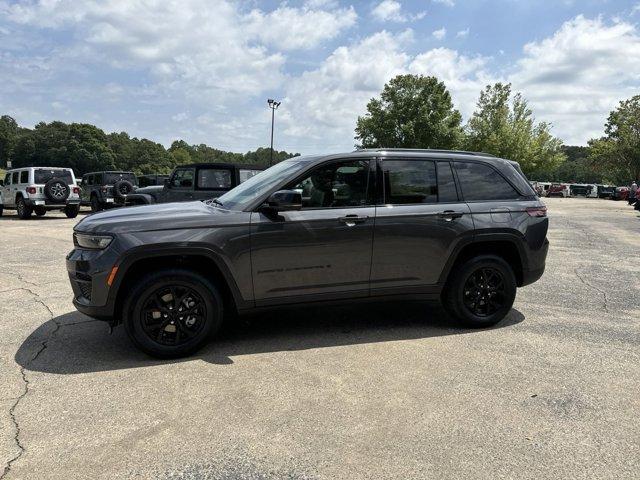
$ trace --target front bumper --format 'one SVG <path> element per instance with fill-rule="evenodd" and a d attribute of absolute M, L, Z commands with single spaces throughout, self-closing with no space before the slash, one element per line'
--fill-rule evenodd
<path fill-rule="evenodd" d="M 108 277 L 112 268 L 116 263 L 116 256 L 108 248 L 104 250 L 91 250 L 75 249 L 70 252 L 66 259 L 66 266 L 74 297 L 73 304 L 81 313 L 100 320 L 112 321 L 115 313 L 115 295 L 111 295 L 111 289 L 107 282 Z"/>

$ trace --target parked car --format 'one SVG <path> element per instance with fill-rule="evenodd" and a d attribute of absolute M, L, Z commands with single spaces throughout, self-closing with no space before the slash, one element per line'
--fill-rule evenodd
<path fill-rule="evenodd" d="M 34 213 L 40 217 L 45 215 L 48 210 L 62 210 L 68 218 L 74 218 L 78 215 L 80 202 L 79 191 L 73 170 L 68 168 L 44 167 L 27 167 L 7 170 L 4 180 L 0 180 L 0 216 L 4 209 L 15 209 L 20 219 L 27 219 Z"/>
<path fill-rule="evenodd" d="M 570 187 L 568 184 L 564 184 L 554 183 L 549 188 L 547 196 L 550 197 L 556 196 L 560 196 L 565 198 L 570 196 Z"/>
<path fill-rule="evenodd" d="M 100 211 L 106 208 L 124 205 L 126 197 L 136 188 L 137 184 L 136 176 L 132 172 L 110 171 L 103 171 L 99 172 L 93 172 L 85 174 L 82 179 L 82 190 L 81 197 L 83 205 L 89 205 L 92 212 Z"/>
<path fill-rule="evenodd" d="M 627 200 L 629 196 L 629 189 L 630 188 L 622 186 L 624 187 L 616 187 L 613 195 L 611 198 L 614 200 Z"/>
<path fill-rule="evenodd" d="M 138 181 L 138 185 L 140 188 L 144 187 L 160 185 L 164 185 L 165 180 L 169 179 L 169 175 L 165 174 L 147 174 L 145 175 L 141 175 L 137 176 Z"/>
<path fill-rule="evenodd" d="M 176 167 L 164 184 L 137 189 L 133 194 L 127 196 L 127 205 L 138 205 L 173 202 L 180 202 L 196 200 L 206 200 L 220 196 L 263 170 L 264 167 L 257 165 L 245 165 L 221 163 L 201 163 Z"/>
<path fill-rule="evenodd" d="M 597 188 L 597 193 L 599 198 L 611 198 L 615 195 L 615 191 L 616 187 L 615 186 L 607 185 L 598 185 Z"/>
<path fill-rule="evenodd" d="M 191 354 L 218 330 L 226 314 L 297 304 L 314 308 L 332 301 L 384 299 L 441 299 L 448 312 L 460 323 L 471 327 L 486 327 L 501 321 L 510 310 L 518 287 L 533 283 L 543 274 L 548 247 L 546 207 L 535 194 L 517 163 L 483 154 L 430 150 L 374 149 L 336 155 L 291 158 L 269 168 L 216 199 L 205 202 L 151 205 L 104 212 L 86 217 L 74 227 L 74 246 L 66 261 L 77 310 L 115 325 L 122 322 L 131 339 L 141 350 L 161 358 Z"/>

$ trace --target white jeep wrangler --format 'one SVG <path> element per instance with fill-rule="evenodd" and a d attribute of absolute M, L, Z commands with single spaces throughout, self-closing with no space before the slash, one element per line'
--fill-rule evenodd
<path fill-rule="evenodd" d="M 43 216 L 49 210 L 62 210 L 68 218 L 75 218 L 78 214 L 80 206 L 80 190 L 77 184 L 73 170 L 68 168 L 48 167 L 27 167 L 7 170 L 4 180 L 0 180 L 0 216 L 4 209 L 16 209 L 20 219 L 27 219 L 34 213 L 38 216 Z"/>

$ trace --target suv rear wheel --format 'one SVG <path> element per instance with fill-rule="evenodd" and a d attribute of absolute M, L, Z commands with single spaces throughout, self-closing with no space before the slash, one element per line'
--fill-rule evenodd
<path fill-rule="evenodd" d="M 78 213 L 79 213 L 80 207 L 79 205 L 68 205 L 64 208 L 64 212 L 68 219 L 69 218 L 73 218 L 77 217 Z"/>
<path fill-rule="evenodd" d="M 503 258 L 492 255 L 482 255 L 470 259 L 458 266 L 452 273 L 444 293 L 443 303 L 447 311 L 462 325 L 473 328 L 487 327 L 495 324 L 502 320 L 510 310 L 515 299 L 517 284 L 513 270 Z"/>
<path fill-rule="evenodd" d="M 96 212 L 102 211 L 102 207 L 96 195 L 93 195 L 90 200 L 91 211 L 95 213 Z"/>
<path fill-rule="evenodd" d="M 223 315 L 223 304 L 221 295 L 214 285 L 198 274 L 184 270 L 160 270 L 144 277 L 136 283 L 136 287 L 131 291 L 125 304 L 125 328 L 133 343 L 147 354 L 161 358 L 175 358 L 189 355 L 200 349 L 212 335 L 216 333 L 222 323 Z"/>
<path fill-rule="evenodd" d="M 27 219 L 31 217 L 32 211 L 32 207 L 28 206 L 25 201 L 22 197 L 19 197 L 16 202 L 16 207 L 17 213 L 20 219 Z"/>
<path fill-rule="evenodd" d="M 46 209 L 42 206 L 36 206 L 34 209 L 35 214 L 39 217 L 41 217 L 45 215 L 46 213 Z"/>

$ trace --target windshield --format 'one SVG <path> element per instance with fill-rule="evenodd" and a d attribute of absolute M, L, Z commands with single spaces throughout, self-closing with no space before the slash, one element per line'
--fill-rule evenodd
<path fill-rule="evenodd" d="M 301 170 L 309 163 L 299 157 L 298 158 L 284 161 L 273 166 L 252 177 L 218 198 L 218 203 L 221 203 L 224 208 L 229 209 L 242 210 L 249 204 L 272 188 L 281 181 Z"/>
<path fill-rule="evenodd" d="M 73 184 L 73 181 L 71 173 L 69 170 L 55 169 L 35 169 L 34 172 L 34 184 L 44 184 L 53 178 L 57 178 L 63 181 L 69 185 Z"/>
<path fill-rule="evenodd" d="M 105 173 L 104 178 L 104 185 L 112 185 L 121 180 L 125 180 L 128 181 L 134 185 L 138 184 L 137 183 L 135 175 L 128 173 Z"/>

